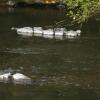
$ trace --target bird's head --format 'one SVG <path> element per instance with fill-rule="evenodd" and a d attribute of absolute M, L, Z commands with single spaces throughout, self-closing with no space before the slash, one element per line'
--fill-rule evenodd
<path fill-rule="evenodd" d="M 11 30 L 16 30 L 18 28 L 12 27 Z"/>
<path fill-rule="evenodd" d="M 80 34 L 81 32 L 81 30 L 77 30 L 76 32 Z"/>

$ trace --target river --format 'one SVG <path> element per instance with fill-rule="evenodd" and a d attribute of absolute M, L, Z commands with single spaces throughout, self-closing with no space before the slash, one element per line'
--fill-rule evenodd
<path fill-rule="evenodd" d="M 100 20 L 96 20 L 91 18 L 87 24 L 86 23 L 82 29 L 82 31 L 81 36 L 80 36 L 76 38 L 48 38 L 35 36 L 29 37 L 24 37 L 17 34 L 16 31 L 12 31 L 10 27 L 39 27 L 50 26 L 54 24 L 56 22 L 61 20 L 66 17 L 65 16 L 65 12 L 61 10 L 47 9 L 21 8 L 14 9 L 10 8 L 8 9 L 6 8 L 2 10 L 0 7 L 0 70 L 8 70 L 10 69 L 18 71 L 25 74 L 33 79 L 33 84 L 32 86 L 28 85 L 16 85 L 10 84 L 0 83 L 0 100 L 100 100 L 100 24 Z"/>

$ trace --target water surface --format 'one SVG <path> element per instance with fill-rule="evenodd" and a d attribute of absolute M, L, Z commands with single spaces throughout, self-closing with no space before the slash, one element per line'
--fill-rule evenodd
<path fill-rule="evenodd" d="M 4 11 L 0 10 L 0 70 L 11 69 L 15 70 L 27 75 L 33 79 L 34 83 L 32 86 L 7 84 L 0 83 L 0 100 L 52 100 L 99 100 L 100 98 L 100 79 L 99 81 L 100 75 L 100 25 L 98 20 L 90 19 L 90 20 L 82 29 L 82 33 L 80 37 L 73 39 L 62 39 L 64 40 L 56 39 L 52 39 L 41 37 L 34 36 L 30 37 L 24 37 L 20 36 L 15 32 L 10 30 L 12 26 L 17 27 L 24 27 L 28 26 L 30 27 L 39 26 L 43 27 L 45 26 L 49 26 L 53 25 L 56 21 L 59 21 L 65 18 L 65 13 L 61 10 L 57 11 L 59 10 L 46 9 L 48 10 L 40 9 L 14 9 L 16 10 L 9 8 L 11 9 L 4 9 Z"/>

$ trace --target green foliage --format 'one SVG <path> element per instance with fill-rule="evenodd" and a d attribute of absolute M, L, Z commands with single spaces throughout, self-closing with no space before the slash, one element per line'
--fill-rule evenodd
<path fill-rule="evenodd" d="M 81 23 L 85 21 L 90 17 L 94 15 L 100 11 L 100 1 L 99 3 L 100 0 L 65 0 L 64 2 L 66 3 L 68 8 L 67 11 L 66 15 L 72 20 L 72 23 Z"/>

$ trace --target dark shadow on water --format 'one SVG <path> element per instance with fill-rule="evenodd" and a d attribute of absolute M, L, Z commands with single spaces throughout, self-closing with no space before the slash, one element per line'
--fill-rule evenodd
<path fill-rule="evenodd" d="M 84 23 L 83 27 L 83 31 L 86 33 L 92 33 L 97 34 L 95 33 L 100 33 L 100 20 L 96 20 L 96 18 L 91 18 L 87 21 L 89 22 Z"/>

